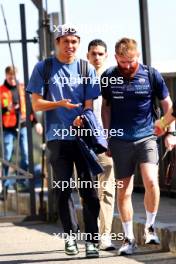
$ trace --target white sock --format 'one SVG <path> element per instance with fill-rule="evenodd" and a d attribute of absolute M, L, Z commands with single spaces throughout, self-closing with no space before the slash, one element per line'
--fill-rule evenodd
<path fill-rule="evenodd" d="M 126 222 L 122 222 L 122 225 L 125 233 L 125 237 L 129 238 L 130 239 L 134 239 L 133 226 L 133 221 L 130 221 Z"/>
<path fill-rule="evenodd" d="M 147 227 L 154 226 L 155 220 L 157 213 L 158 212 L 151 212 L 153 213 L 146 211 L 146 225 L 145 226 Z"/>

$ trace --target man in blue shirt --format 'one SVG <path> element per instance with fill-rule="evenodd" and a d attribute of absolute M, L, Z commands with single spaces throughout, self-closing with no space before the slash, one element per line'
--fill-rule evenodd
<path fill-rule="evenodd" d="M 138 62 L 139 54 L 136 41 L 132 39 L 124 38 L 116 43 L 115 50 L 115 56 L 118 66 L 109 68 L 102 74 L 101 78 L 102 94 L 103 98 L 102 107 L 102 116 L 104 128 L 109 129 L 109 151 L 107 154 L 112 155 L 114 164 L 115 176 L 117 180 L 117 186 L 123 187 L 118 189 L 117 194 L 118 208 L 125 235 L 125 239 L 119 251 L 119 255 L 126 254 L 132 254 L 136 246 L 133 231 L 133 210 L 131 198 L 133 188 L 134 174 L 136 165 L 139 165 L 144 185 L 145 191 L 144 203 L 146 212 L 146 223 L 144 232 L 145 244 L 159 244 L 159 240 L 154 228 L 155 219 L 158 210 L 159 202 L 158 165 L 158 152 L 156 138 L 153 134 L 153 121 L 154 115 L 153 111 L 154 97 L 159 99 L 164 112 L 165 112 L 171 107 L 172 103 L 169 95 L 168 90 L 162 77 L 157 70 L 154 70 L 155 77 L 157 85 L 154 92 L 152 89 L 149 78 L 148 68 Z M 168 135 L 165 139 L 166 148 L 172 149 L 173 145 L 173 135 Z M 174 130 L 173 124 L 169 130 Z"/>
<path fill-rule="evenodd" d="M 46 111 L 46 131 L 47 145 L 49 153 L 49 158 L 53 169 L 54 179 L 57 183 L 68 183 L 67 188 L 63 188 L 58 184 L 59 206 L 59 215 L 66 235 L 65 246 L 65 253 L 69 255 L 74 255 L 78 253 L 78 248 L 76 243 L 75 236 L 79 229 L 74 205 L 71 193 L 71 187 L 69 183 L 73 173 L 73 165 L 75 164 L 79 180 L 93 182 L 92 178 L 84 158 L 78 146 L 72 126 L 81 126 L 82 122 L 80 116 L 84 108 L 92 108 L 93 104 L 93 100 L 99 96 L 100 92 L 99 84 L 96 80 L 96 74 L 94 68 L 88 64 L 88 74 L 87 83 L 83 85 L 80 69 L 80 60 L 76 58 L 76 54 L 80 41 L 80 36 L 78 31 L 74 28 L 68 25 L 62 25 L 57 28 L 56 41 L 56 55 L 52 60 L 51 76 L 49 80 L 49 88 L 46 94 L 44 83 L 44 62 L 42 61 L 35 66 L 27 89 L 32 95 L 32 103 L 34 111 Z M 97 220 L 99 212 L 99 200 L 95 189 L 89 184 L 78 189 L 82 199 L 84 223 L 85 225 L 85 233 L 88 235 L 86 241 L 86 257 L 99 257 L 98 249 L 96 245 L 98 241 L 97 237 L 98 231 Z"/>

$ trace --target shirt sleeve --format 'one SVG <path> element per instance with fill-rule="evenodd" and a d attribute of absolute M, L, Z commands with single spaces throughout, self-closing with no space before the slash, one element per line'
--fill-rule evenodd
<path fill-rule="evenodd" d="M 169 92 L 165 82 L 161 74 L 156 70 L 155 71 L 156 85 L 155 90 L 155 94 L 159 100 L 164 100 L 169 94 Z"/>
<path fill-rule="evenodd" d="M 34 68 L 28 84 L 27 87 L 27 92 L 32 93 L 36 93 L 43 96 L 44 94 L 44 82 L 42 74 L 43 70 L 43 62 L 38 62 L 35 66 Z"/>
<path fill-rule="evenodd" d="M 88 77 L 86 83 L 85 100 L 96 99 L 99 95 L 100 97 L 101 92 L 100 91 L 100 81 L 97 75 L 96 76 L 96 72 L 94 68 L 95 67 L 92 67 L 89 63 L 88 68 Z"/>

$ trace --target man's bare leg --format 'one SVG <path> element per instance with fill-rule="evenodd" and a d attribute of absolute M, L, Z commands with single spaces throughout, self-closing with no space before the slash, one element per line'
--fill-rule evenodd
<path fill-rule="evenodd" d="M 158 165 L 147 163 L 143 163 L 140 165 L 144 186 L 145 187 L 144 204 L 146 212 L 146 217 L 145 234 L 146 244 L 153 243 L 158 244 L 159 240 L 154 230 L 155 219 L 158 211 L 160 196 L 160 192 L 158 180 Z"/>

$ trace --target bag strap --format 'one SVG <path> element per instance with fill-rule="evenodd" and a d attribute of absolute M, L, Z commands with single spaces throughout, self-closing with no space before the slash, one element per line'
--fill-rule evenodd
<path fill-rule="evenodd" d="M 149 81 L 152 88 L 153 94 L 153 113 L 154 119 L 159 119 L 161 116 L 161 111 L 160 107 L 159 107 L 157 102 L 156 93 L 155 94 L 157 87 L 157 82 L 155 73 L 155 69 L 153 67 L 149 66 L 147 66 L 148 72 Z"/>
<path fill-rule="evenodd" d="M 45 100 L 49 89 L 49 80 L 51 76 L 52 64 L 52 57 L 51 57 L 44 59 L 43 80 L 44 78 L 44 95 L 43 97 Z M 86 94 L 86 85 L 85 78 L 88 77 L 88 62 L 86 60 L 80 59 L 80 71 L 81 77 L 85 77 L 83 79 L 83 88 L 84 100 L 85 102 Z"/>
<path fill-rule="evenodd" d="M 46 99 L 49 89 L 49 80 L 51 76 L 52 66 L 52 57 L 49 57 L 45 59 L 44 62 L 43 74 L 44 84 L 44 93 L 43 98 Z"/>
<path fill-rule="evenodd" d="M 83 76 L 83 98 L 85 103 L 86 95 L 86 85 L 87 83 L 85 81 L 86 77 L 88 77 L 88 61 L 81 59 L 80 60 L 80 73 L 82 78 Z"/>

